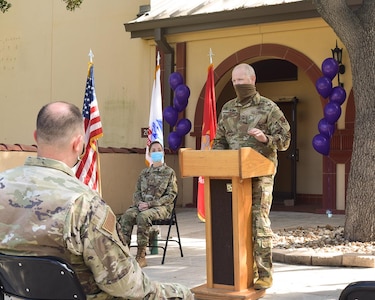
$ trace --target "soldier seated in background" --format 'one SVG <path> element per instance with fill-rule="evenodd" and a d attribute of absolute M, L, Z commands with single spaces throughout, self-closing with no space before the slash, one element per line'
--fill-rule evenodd
<path fill-rule="evenodd" d="M 127 209 L 120 219 L 121 228 L 125 236 L 125 241 L 129 246 L 134 225 L 137 225 L 137 252 L 136 259 L 141 267 L 147 266 L 146 255 L 146 250 L 149 240 L 150 229 L 152 225 L 152 220 L 164 219 L 169 217 L 173 209 L 174 201 L 178 192 L 176 175 L 173 169 L 168 166 L 164 163 L 164 150 L 162 144 L 158 141 L 153 141 L 149 147 L 149 151 L 152 162 L 151 166 L 142 170 L 139 176 L 136 186 L 136 190 L 133 195 L 133 205 Z"/>

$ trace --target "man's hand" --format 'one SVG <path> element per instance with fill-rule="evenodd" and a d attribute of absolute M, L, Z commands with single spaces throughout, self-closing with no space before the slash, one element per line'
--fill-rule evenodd
<path fill-rule="evenodd" d="M 140 202 L 138 205 L 138 210 L 140 211 L 144 211 L 148 209 L 149 209 L 149 204 L 146 202 Z"/>
<path fill-rule="evenodd" d="M 260 142 L 265 143 L 269 142 L 267 137 L 263 132 L 262 130 L 255 128 L 251 128 L 253 129 L 248 130 L 248 134 L 253 137 Z"/>

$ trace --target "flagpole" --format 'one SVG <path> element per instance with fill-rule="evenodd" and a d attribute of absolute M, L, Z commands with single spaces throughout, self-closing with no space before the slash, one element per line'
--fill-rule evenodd
<path fill-rule="evenodd" d="M 98 179 L 98 194 L 99 192 L 100 196 L 102 196 L 102 192 L 101 177 L 100 159 L 99 152 L 99 146 L 97 141 L 97 143 L 97 171 L 98 175 L 97 173 Z"/>

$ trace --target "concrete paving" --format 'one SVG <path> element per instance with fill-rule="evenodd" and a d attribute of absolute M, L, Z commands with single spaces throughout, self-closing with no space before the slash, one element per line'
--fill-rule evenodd
<path fill-rule="evenodd" d="M 267 290 L 265 296 L 261 299 L 298 300 L 316 300 L 320 299 L 329 300 L 339 299 L 340 292 L 351 282 L 365 280 L 375 280 L 375 268 L 318 266 L 289 264 L 274 262 L 274 286 Z M 169 242 L 165 263 L 161 266 L 162 248 L 158 254 L 147 254 L 148 266 L 143 269 L 153 280 L 164 282 L 178 282 L 192 288 L 206 283 L 206 263 L 205 224 L 198 219 L 195 208 L 178 208 L 177 215 L 182 242 L 184 257 L 180 257 L 177 243 Z M 330 218 L 325 215 L 294 212 L 272 212 L 270 216 L 273 229 L 315 226 L 323 226 L 329 224 L 333 226 L 344 225 L 345 216 L 341 215 L 334 215 Z M 162 237 L 166 235 L 167 227 L 162 225 L 161 230 Z M 172 228 L 172 236 L 176 237 L 176 231 Z M 137 251 L 133 247 L 131 251 Z"/>

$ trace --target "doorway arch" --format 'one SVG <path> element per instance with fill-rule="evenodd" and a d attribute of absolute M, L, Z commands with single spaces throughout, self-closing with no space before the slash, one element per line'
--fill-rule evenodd
<path fill-rule="evenodd" d="M 342 213 L 345 211 L 336 209 L 336 167 L 339 163 L 345 165 L 345 192 L 346 190 L 347 182 L 350 166 L 350 161 L 352 150 L 353 132 L 354 124 L 354 109 L 348 109 L 345 118 L 345 130 L 336 130 L 331 141 L 331 150 L 328 156 L 323 156 L 323 172 L 322 176 L 323 184 L 321 207 L 317 212 L 324 213 L 326 209 L 330 209 L 335 213 Z M 316 80 L 323 75 L 320 68 L 305 54 L 287 46 L 283 45 L 268 43 L 270 44 L 260 44 L 247 47 L 240 50 L 229 56 L 214 69 L 214 80 L 215 86 L 223 76 L 229 72 L 234 66 L 247 60 L 262 57 L 271 57 L 286 60 L 296 65 L 311 81 L 315 85 Z M 190 135 L 196 137 L 196 149 L 200 149 L 205 89 L 205 84 L 202 88 L 196 107 L 194 118 L 193 131 Z M 354 103 L 353 94 L 351 90 L 348 99 L 347 107 L 354 108 Z M 328 100 L 320 97 L 321 107 L 323 109 Z"/>

